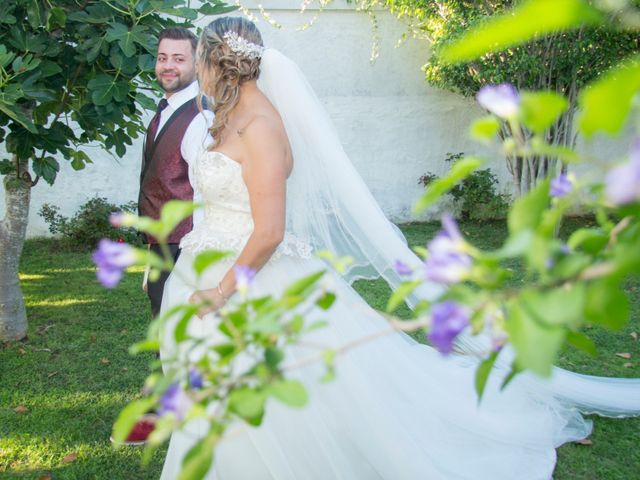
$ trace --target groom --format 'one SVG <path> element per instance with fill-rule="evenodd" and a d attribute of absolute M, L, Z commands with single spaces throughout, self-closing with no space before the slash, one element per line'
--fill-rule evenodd
<path fill-rule="evenodd" d="M 171 199 L 198 200 L 198 195 L 194 190 L 190 181 L 190 171 L 199 155 L 211 142 L 208 129 L 213 117 L 211 111 L 200 112 L 196 100 L 199 91 L 195 70 L 195 54 L 197 39 L 193 33 L 184 28 L 168 28 L 160 32 L 155 70 L 157 80 L 164 93 L 157 110 L 148 127 L 143 148 L 138 206 L 139 214 L 157 219 L 164 204 Z M 149 298 L 153 317 L 159 315 L 165 283 L 170 272 L 163 272 L 157 280 L 149 280 L 146 274 L 143 287 Z M 182 237 L 192 229 L 194 222 L 198 222 L 200 213 L 196 211 L 193 217 L 186 219 L 177 226 L 168 238 L 170 252 L 175 263 L 180 253 L 179 244 Z M 148 415 L 136 423 L 124 443 L 130 445 L 142 445 L 155 426 L 154 415 Z M 160 246 L 152 236 L 145 237 L 151 251 L 162 255 Z"/>
<path fill-rule="evenodd" d="M 157 219 L 164 204 L 171 199 L 194 200 L 194 192 L 190 179 L 190 171 L 198 155 L 210 142 L 208 127 L 212 114 L 207 111 L 200 115 L 196 99 L 199 91 L 195 70 L 195 54 L 197 39 L 193 33 L 184 28 L 167 28 L 160 33 L 155 71 L 157 80 L 164 93 L 157 110 L 149 125 L 144 143 L 139 196 L 139 214 Z M 146 290 L 150 301 L 153 317 L 159 314 L 164 286 L 170 272 L 163 272 L 158 279 L 146 282 Z M 179 255 L 179 243 L 182 237 L 192 229 L 194 219 L 190 217 L 179 224 L 170 235 L 168 241 L 172 258 L 176 261 Z M 152 251 L 161 254 L 160 247 L 155 238 L 148 235 L 146 239 Z"/>

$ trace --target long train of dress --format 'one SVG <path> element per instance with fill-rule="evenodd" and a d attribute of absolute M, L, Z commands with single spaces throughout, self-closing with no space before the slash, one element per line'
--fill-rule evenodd
<path fill-rule="evenodd" d="M 502 373 L 493 373 L 483 400 L 479 405 L 474 386 L 475 359 L 463 356 L 445 356 L 401 333 L 392 333 L 355 348 L 338 360 L 336 380 L 328 383 L 320 382 L 322 365 L 312 365 L 292 372 L 292 376 L 304 382 L 310 393 L 310 404 L 298 411 L 270 400 L 262 426 L 255 428 L 238 423 L 216 449 L 213 467 L 206 478 L 222 480 L 312 480 L 519 479 L 551 479 L 556 460 L 555 447 L 588 436 L 592 426 L 571 403 L 547 383 L 524 376 L 516 378 L 504 391 L 498 391 Z M 240 250 L 253 227 L 247 194 L 239 164 L 218 152 L 205 153 L 196 165 L 196 177 L 205 202 L 204 222 L 183 240 L 183 252 L 165 288 L 163 311 L 187 300 L 194 289 L 214 287 L 230 266 L 230 260 L 211 266 L 198 282 L 192 268 L 193 256 L 207 248 Z M 329 311 L 315 314 L 329 323 L 327 327 L 313 332 L 304 340 L 334 348 L 389 327 L 338 274 L 329 273 L 337 300 Z M 268 263 L 258 272 L 251 287 L 252 295 L 278 294 L 293 280 L 327 267 L 297 239 L 289 234 Z M 206 433 L 206 423 L 195 421 L 172 436 L 162 475 L 164 480 L 177 478 L 182 458 L 195 441 Z M 214 315 L 201 320 L 194 318 L 189 325 L 190 334 L 215 343 L 218 338 Z M 161 349 L 162 359 L 177 355 L 172 332 L 175 319 L 169 321 Z M 622 411 L 640 413 L 640 395 L 635 397 L 627 395 Z M 310 356 L 311 350 L 295 346 L 287 352 L 289 362 Z"/>

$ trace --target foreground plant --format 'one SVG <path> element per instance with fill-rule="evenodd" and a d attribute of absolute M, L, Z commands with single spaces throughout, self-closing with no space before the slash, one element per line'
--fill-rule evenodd
<path fill-rule="evenodd" d="M 637 143 L 617 166 L 603 166 L 597 171 L 570 176 L 560 169 L 513 203 L 508 215 L 508 238 L 500 249 L 485 252 L 468 243 L 451 217 L 443 217 L 443 230 L 417 253 L 423 257 L 423 265 L 411 267 L 398 261 L 395 269 L 408 279 L 392 295 L 386 310 L 391 312 L 407 298 L 415 305 L 413 320 L 401 321 L 389 315 L 390 328 L 379 333 L 420 330 L 443 355 L 470 351 L 468 336 L 477 335 L 484 341 L 472 352 L 479 357 L 475 386 L 481 398 L 489 375 L 502 351 L 510 345 L 515 355 L 504 385 L 524 370 L 543 376 L 549 375 L 561 348 L 567 344 L 594 354 L 595 346 L 582 329 L 587 324 L 619 329 L 628 319 L 628 301 L 621 282 L 640 273 L 640 163 Z M 215 447 L 236 417 L 253 426 L 261 424 L 269 397 L 299 408 L 308 401 L 304 386 L 289 375 L 297 368 L 316 361 L 326 364 L 324 379 L 333 377 L 337 355 L 376 337 L 370 336 L 335 350 L 320 350 L 303 362 L 288 363 L 287 350 L 301 343 L 303 335 L 324 324 L 308 322 L 313 313 L 331 308 L 336 296 L 321 282 L 326 272 L 318 272 L 291 284 L 279 297 L 251 298 L 252 271 L 244 270 L 241 293 L 215 314 L 215 340 L 209 336 L 191 337 L 187 325 L 206 304 L 180 304 L 154 322 L 146 340 L 134 346 L 133 351 L 158 350 L 160 339 L 170 337 L 178 345 L 172 358 L 163 359 L 164 373 L 154 372 L 146 382 L 147 396 L 125 407 L 114 428 L 114 439 L 123 440 L 136 419 L 151 409 L 158 409 L 162 416 L 148 446 L 146 457 L 175 430 L 194 420 L 207 422 L 208 434 L 186 455 L 181 479 L 203 478 L 212 463 Z M 475 137 L 526 161 L 544 154 L 556 156 L 568 164 L 586 161 L 574 150 L 548 142 L 546 134 L 569 105 L 557 92 L 520 92 L 512 85 L 487 86 L 478 99 L 491 114 L 477 121 L 471 130 Z M 637 70 L 638 60 L 631 61 L 589 87 L 580 97 L 584 110 L 579 123 L 584 134 L 622 129 L 634 97 L 640 89 L 639 77 L 626 75 Z M 171 229 L 194 209 L 192 205 L 172 201 L 158 221 L 126 215 L 116 218 L 116 224 L 133 226 L 163 241 Z M 415 208 L 426 209 L 485 162 L 478 158 L 466 158 L 455 163 L 447 177 L 433 180 Z M 555 235 L 562 218 L 579 201 L 594 212 L 598 226 L 575 231 L 565 243 Z M 109 243 L 96 258 L 107 271 L 103 279 L 111 283 L 127 263 L 142 260 L 124 248 L 113 254 Z M 200 276 L 208 267 L 226 257 L 225 252 L 204 252 L 195 259 L 194 269 Z M 593 12 L 592 5 L 576 0 L 570 4 L 585 11 L 555 29 L 581 27 L 584 16 Z M 507 282 L 512 273 L 506 264 L 515 260 L 524 263 L 525 282 L 518 288 Z M 442 293 L 432 300 L 410 297 L 425 283 L 440 285 Z M 510 35 L 509 42 L 529 40 L 536 29 Z M 621 106 L 605 118 L 595 106 L 606 104 Z M 163 259 L 151 256 L 152 274 L 167 265 Z M 540 32 L 548 31 L 549 15 L 536 18 Z M 484 36 L 486 51 L 495 48 L 496 38 Z M 511 136 L 499 135 L 502 122 L 509 124 Z M 452 61 L 464 57 L 454 51 L 441 54 Z M 492 20 L 501 27 L 512 16 Z M 521 25 L 524 7 L 513 16 Z M 471 42 L 476 49 L 477 41 L 463 38 L 460 43 Z M 551 2 L 541 0 L 539 4 L 548 9 Z M 482 27 L 493 31 L 491 21 Z M 167 332 L 165 328 L 171 319 L 173 327 Z M 525 129 L 534 135 L 521 135 Z"/>

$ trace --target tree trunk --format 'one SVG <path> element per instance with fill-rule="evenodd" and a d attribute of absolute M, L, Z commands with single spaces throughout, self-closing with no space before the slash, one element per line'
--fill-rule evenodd
<path fill-rule="evenodd" d="M 16 165 L 19 175 L 11 174 L 6 175 L 4 179 L 5 195 L 5 217 L 0 223 L 0 341 L 10 341 L 22 339 L 27 335 L 27 322 L 25 305 L 19 281 L 19 262 L 26 235 L 30 198 L 30 185 L 21 178 L 24 171 L 24 164 L 14 156 L 13 160 Z"/>

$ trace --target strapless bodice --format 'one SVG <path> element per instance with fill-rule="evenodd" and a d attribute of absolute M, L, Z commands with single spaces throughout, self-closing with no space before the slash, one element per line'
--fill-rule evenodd
<path fill-rule="evenodd" d="M 180 244 L 182 249 L 194 255 L 208 249 L 229 250 L 239 254 L 253 231 L 254 226 L 250 204 L 249 193 L 243 178 L 241 165 L 221 152 L 209 151 L 203 153 L 198 159 L 194 168 L 194 177 L 197 188 L 201 195 L 204 206 L 204 214 L 202 220 L 182 240 Z M 272 256 L 289 255 L 310 258 L 312 250 L 311 246 L 297 238 L 289 232 L 285 232 L 284 239 Z"/>

